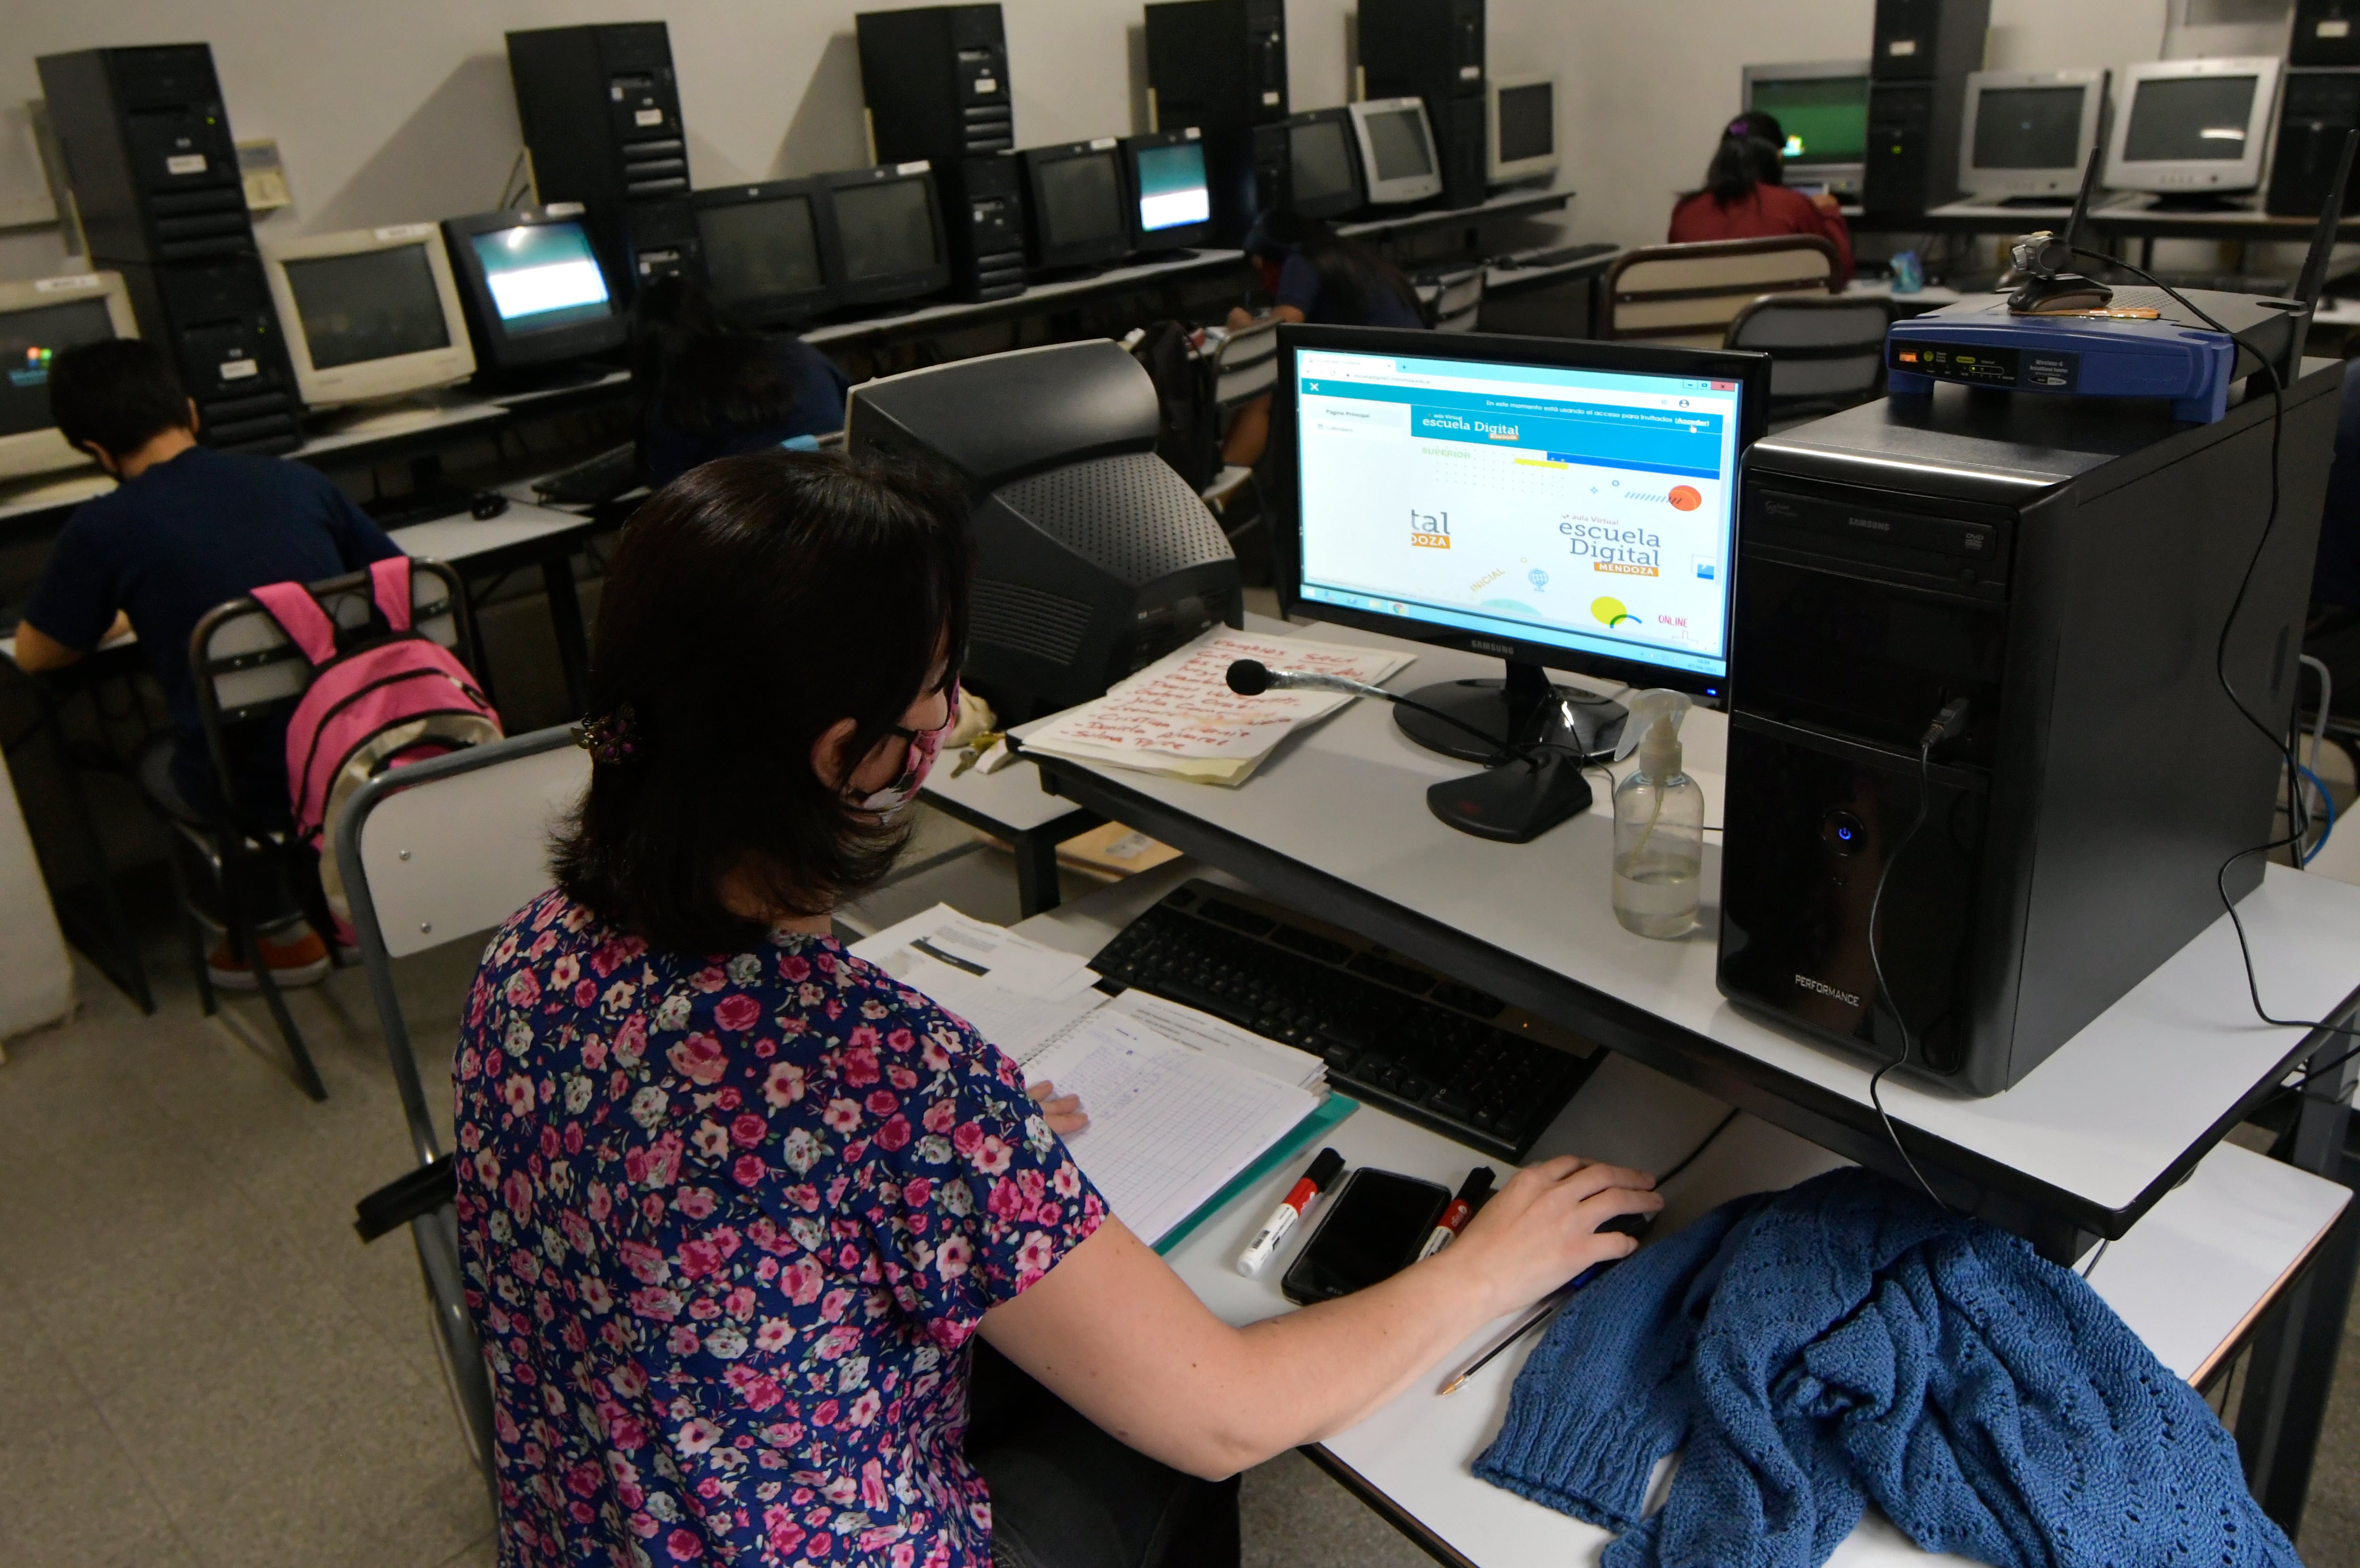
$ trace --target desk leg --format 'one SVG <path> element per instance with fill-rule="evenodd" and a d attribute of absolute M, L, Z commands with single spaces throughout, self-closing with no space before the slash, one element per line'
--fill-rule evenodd
<path fill-rule="evenodd" d="M 571 710 L 577 715 L 588 712 L 586 638 L 570 553 L 542 560 L 541 570 L 557 643 L 562 674 Z"/>
<path fill-rule="evenodd" d="M 1057 855 L 1058 840 L 1049 833 L 1037 831 L 1013 835 L 1011 846 L 1015 852 L 1021 916 L 1027 917 L 1059 905 L 1062 898 Z"/>

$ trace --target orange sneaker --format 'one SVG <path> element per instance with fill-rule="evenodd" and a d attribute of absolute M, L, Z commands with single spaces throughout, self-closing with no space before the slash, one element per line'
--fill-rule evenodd
<path fill-rule="evenodd" d="M 304 927 L 296 938 L 282 942 L 265 936 L 257 939 L 262 958 L 277 985 L 283 988 L 314 985 L 327 975 L 332 964 L 325 946 L 317 933 Z M 244 961 L 236 956 L 225 940 L 207 957 L 207 971 L 212 983 L 217 988 L 239 991 L 256 991 L 259 983 Z"/>

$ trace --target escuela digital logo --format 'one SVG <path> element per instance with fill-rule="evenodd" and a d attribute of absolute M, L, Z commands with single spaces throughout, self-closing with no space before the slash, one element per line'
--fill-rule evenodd
<path fill-rule="evenodd" d="M 1594 618 L 1611 630 L 1626 622 L 1639 624 L 1638 618 L 1630 612 L 1622 602 L 1612 597 L 1601 597 L 1594 600 L 1590 608 Z"/>
<path fill-rule="evenodd" d="M 1446 549 L 1450 547 L 1448 517 L 1447 511 L 1422 513 L 1413 508 L 1410 512 L 1410 543 L 1416 547 Z"/>

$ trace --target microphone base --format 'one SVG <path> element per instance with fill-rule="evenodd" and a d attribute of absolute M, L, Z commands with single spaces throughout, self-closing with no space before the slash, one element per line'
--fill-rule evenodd
<path fill-rule="evenodd" d="M 1513 761 L 1477 773 L 1431 785 L 1426 795 L 1429 809 L 1437 819 L 1460 831 L 1494 841 L 1516 844 L 1527 842 L 1592 805 L 1594 796 L 1579 759 L 1550 754 L 1536 766 Z"/>
<path fill-rule="evenodd" d="M 1405 694 L 1408 698 L 1447 713 L 1484 734 L 1515 743 L 1561 748 L 1585 758 L 1611 755 L 1618 743 L 1628 711 L 1620 702 L 1576 688 L 1551 685 L 1539 666 L 1510 664 L 1508 679 L 1486 678 L 1437 683 Z M 1501 755 L 1498 748 L 1486 748 L 1475 735 L 1398 703 L 1393 708 L 1394 722 L 1407 737 L 1426 749 L 1461 760 L 1490 763 Z"/>

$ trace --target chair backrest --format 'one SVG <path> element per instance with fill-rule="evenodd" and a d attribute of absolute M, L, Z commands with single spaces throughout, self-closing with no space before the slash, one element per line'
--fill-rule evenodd
<path fill-rule="evenodd" d="M 1277 371 L 1277 320 L 1273 318 L 1230 330 L 1217 350 L 1215 361 L 1215 400 L 1221 408 L 1233 408 L 1274 388 Z"/>
<path fill-rule="evenodd" d="M 1485 269 L 1480 264 L 1469 268 L 1423 274 L 1413 284 L 1428 325 L 1436 330 L 1448 332 L 1473 332 L 1484 300 Z"/>
<path fill-rule="evenodd" d="M 563 726 L 510 738 L 388 773 L 354 794 L 337 825 L 335 851 L 390 1060 L 422 1164 L 439 1157 L 393 981 L 391 962 L 497 927 L 552 884 L 547 854 L 551 829 L 580 801 L 588 782 L 592 762 Z"/>
<path fill-rule="evenodd" d="M 1832 292 L 1839 262 L 1833 245 L 1819 236 L 1778 236 L 1641 247 L 1620 255 L 1606 275 L 1606 318 L 1601 335 L 1608 339 L 1637 339 L 1685 346 L 1721 347 L 1729 323 L 1748 302 L 1766 293 Z"/>
<path fill-rule="evenodd" d="M 1772 357 L 1771 401 L 1773 412 L 1804 404 L 1846 405 L 1874 398 L 1884 381 L 1884 343 L 1892 314 L 1885 300 L 1790 294 L 1761 296 L 1745 305 L 1729 325 L 1725 338 L 1726 347 L 1766 351 Z"/>

